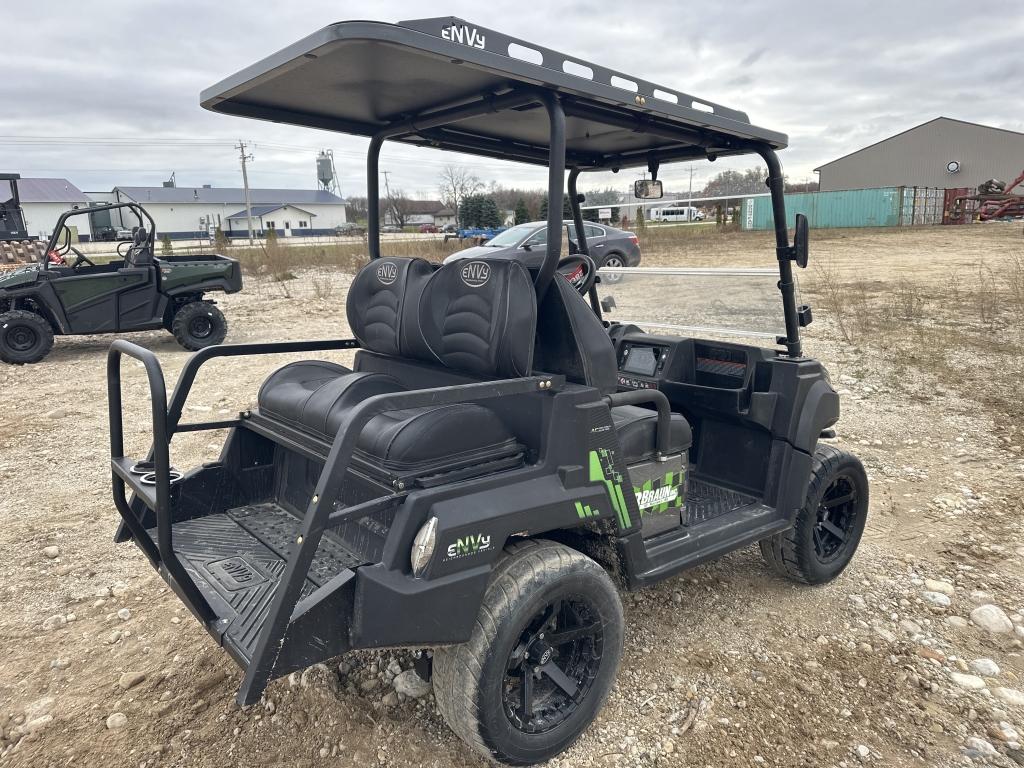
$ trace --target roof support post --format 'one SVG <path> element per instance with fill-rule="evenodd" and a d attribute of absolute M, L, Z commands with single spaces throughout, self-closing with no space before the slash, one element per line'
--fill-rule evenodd
<path fill-rule="evenodd" d="M 548 170 L 548 210 L 546 255 L 535 281 L 538 305 L 543 298 L 557 267 L 561 255 L 562 197 L 565 184 L 565 116 L 560 99 L 554 92 L 542 91 L 540 97 L 549 116 L 550 132 Z"/>
<path fill-rule="evenodd" d="M 371 138 L 367 155 L 367 237 L 369 256 L 370 260 L 380 258 L 380 229 L 379 188 L 379 162 L 380 152 L 384 139 L 380 134 Z"/>
<path fill-rule="evenodd" d="M 789 358 L 802 356 L 799 320 L 795 296 L 795 284 L 791 259 L 789 255 L 789 246 L 784 195 L 784 179 L 780 162 L 775 152 L 770 146 L 759 144 L 752 147 L 765 160 L 768 170 L 767 185 L 771 194 L 773 219 L 780 276 L 779 287 L 782 297 L 786 331 L 785 344 Z"/>

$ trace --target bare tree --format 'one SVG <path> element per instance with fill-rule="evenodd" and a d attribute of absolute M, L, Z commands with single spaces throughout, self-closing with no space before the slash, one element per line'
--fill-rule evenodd
<path fill-rule="evenodd" d="M 390 191 L 388 197 L 383 202 L 390 217 L 392 224 L 401 228 L 405 227 L 409 218 L 412 213 L 412 202 L 401 189 L 395 189 Z"/>
<path fill-rule="evenodd" d="M 467 166 L 447 165 L 442 169 L 439 179 L 438 186 L 440 198 L 443 204 L 456 212 L 457 224 L 462 225 L 459 219 L 461 202 L 467 197 L 481 191 L 484 187 L 483 183 Z"/>

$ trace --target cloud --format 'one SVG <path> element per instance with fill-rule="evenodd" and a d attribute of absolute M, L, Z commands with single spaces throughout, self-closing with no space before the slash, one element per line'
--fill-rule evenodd
<path fill-rule="evenodd" d="M 569 3 L 554 13 L 548 5 L 495 0 L 484 6 L 465 0 L 451 0 L 442 11 L 424 10 L 422 2 L 381 2 L 370 5 L 309 0 L 282 25 L 280 13 L 240 0 L 135 2 L 108 0 L 84 13 L 80 2 L 52 0 L 44 4 L 8 3 L 4 10 L 4 44 L 0 50 L 0 170 L 67 177 L 84 189 L 108 189 L 115 184 L 157 184 L 175 171 L 181 184 L 239 185 L 237 140 L 246 139 L 257 159 L 250 168 L 253 185 L 309 187 L 315 184 L 315 154 L 321 147 L 334 149 L 344 194 L 363 194 L 366 139 L 212 114 L 198 107 L 198 94 L 202 89 L 331 22 L 370 15 L 386 22 L 451 13 L 517 37 L 747 112 L 754 123 L 789 134 L 791 142 L 781 157 L 791 179 L 813 178 L 812 168 L 941 114 L 1019 130 L 1024 122 L 1006 88 L 1006 75 L 1018 69 L 1015 43 L 1024 37 L 1024 14 L 964 14 L 960 2 L 936 0 L 923 9 L 915 4 L 892 3 L 866 14 L 857 4 L 807 4 L 798 0 L 778 0 L 770 6 L 742 2 L 727 14 L 680 14 L 662 22 L 655 13 L 631 11 L 609 0 Z M 544 185 L 544 169 L 388 145 L 381 162 L 401 188 L 435 194 L 438 170 L 452 160 L 474 166 L 481 177 L 509 185 Z M 754 157 L 693 164 L 695 187 L 723 168 L 754 166 Z M 628 186 L 630 173 L 586 175 L 589 186 Z M 661 176 L 670 187 L 687 185 L 690 171 L 686 165 L 663 168 Z M 781 42 L 750 50 L 750 39 Z M 67 137 L 30 143 L 28 137 Z"/>

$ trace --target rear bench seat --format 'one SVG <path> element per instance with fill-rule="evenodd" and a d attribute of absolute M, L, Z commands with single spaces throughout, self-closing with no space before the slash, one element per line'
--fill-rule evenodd
<path fill-rule="evenodd" d="M 379 353 L 424 361 L 478 376 L 482 379 L 521 377 L 529 372 L 536 322 L 536 307 L 532 283 L 526 270 L 515 261 L 484 262 L 486 277 L 464 278 L 460 264 L 436 270 L 423 259 L 394 259 L 377 260 L 361 270 L 350 287 L 346 310 L 351 329 L 363 348 Z M 357 455 L 390 475 L 424 475 L 522 454 L 523 448 L 494 412 L 474 402 L 384 412 L 370 419 L 357 442 Z M 347 411 L 368 397 L 418 388 L 383 373 L 356 372 L 327 361 L 299 361 L 280 368 L 263 383 L 258 396 L 258 413 L 332 443 Z"/>

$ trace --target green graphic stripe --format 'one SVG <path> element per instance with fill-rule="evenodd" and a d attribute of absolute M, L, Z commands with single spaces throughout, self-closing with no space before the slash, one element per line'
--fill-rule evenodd
<path fill-rule="evenodd" d="M 583 504 L 579 501 L 575 501 L 575 506 L 577 514 L 580 519 L 588 519 L 592 517 L 596 517 L 600 515 L 599 510 L 592 509 L 589 505 Z"/>
<path fill-rule="evenodd" d="M 601 481 L 605 486 L 617 516 L 620 527 L 624 529 L 630 527 L 630 521 L 627 509 L 620 485 L 608 479 L 602 465 L 600 457 L 597 451 L 592 450 L 589 454 L 589 481 Z"/>

